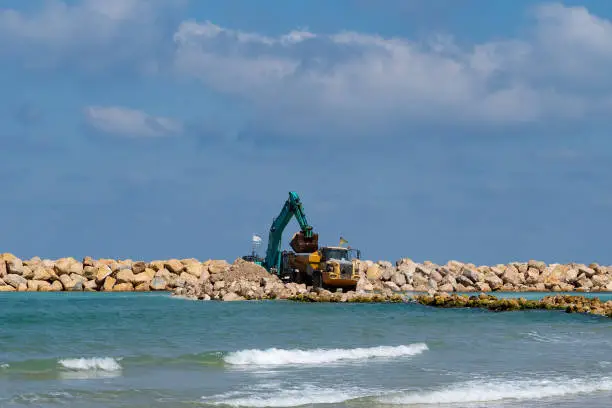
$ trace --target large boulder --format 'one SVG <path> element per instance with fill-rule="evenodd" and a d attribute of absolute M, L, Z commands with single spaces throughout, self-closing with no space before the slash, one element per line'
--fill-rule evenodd
<path fill-rule="evenodd" d="M 509 284 L 513 286 L 518 286 L 521 282 L 522 280 L 519 272 L 517 268 L 513 265 L 508 265 L 505 270 L 501 278 L 504 283 L 505 284 Z"/>
<path fill-rule="evenodd" d="M 494 273 L 489 273 L 491 274 L 486 275 L 484 279 L 484 282 L 488 284 L 491 289 L 495 291 L 499 290 L 503 285 L 503 280 Z"/>
<path fill-rule="evenodd" d="M 150 288 L 155 291 L 162 291 L 167 289 L 167 282 L 165 278 L 160 276 L 156 276 L 151 282 L 150 284 Z"/>
<path fill-rule="evenodd" d="M 474 284 L 478 282 L 482 281 L 482 273 L 475 269 L 467 267 L 464 267 L 462 271 L 462 275 L 461 276 L 468 278 L 471 282 L 471 284 Z"/>
<path fill-rule="evenodd" d="M 180 274 L 185 268 L 185 265 L 180 261 L 176 259 L 172 259 L 167 261 L 164 265 L 165 268 L 172 273 L 176 274 Z"/>
<path fill-rule="evenodd" d="M 9 285 L 16 289 L 18 289 L 21 285 L 25 285 L 27 288 L 27 280 L 21 276 L 17 274 L 9 273 L 3 279 L 4 282 Z"/>
<path fill-rule="evenodd" d="M 100 284 L 105 281 L 107 277 L 111 276 L 112 272 L 112 270 L 110 266 L 104 264 L 100 264 L 96 269 L 96 277 L 95 279 L 98 284 Z"/>
<path fill-rule="evenodd" d="M 134 281 L 135 276 L 131 269 L 122 269 L 117 272 L 116 277 L 117 283 L 120 284 L 128 283 L 131 285 Z"/>
<path fill-rule="evenodd" d="M 22 276 L 24 271 L 24 266 L 22 260 L 18 258 L 14 257 L 7 260 L 6 261 L 6 269 L 8 274 L 13 274 L 17 275 Z"/>
<path fill-rule="evenodd" d="M 369 280 L 380 280 L 382 275 L 381 269 L 380 269 L 379 265 L 375 264 L 373 264 L 368 267 L 366 271 L 366 275 Z"/>

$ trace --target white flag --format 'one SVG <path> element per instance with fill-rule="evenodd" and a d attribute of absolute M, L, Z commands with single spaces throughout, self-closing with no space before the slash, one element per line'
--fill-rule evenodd
<path fill-rule="evenodd" d="M 261 243 L 262 239 L 262 238 L 255 234 L 254 234 L 252 238 L 253 243 Z"/>

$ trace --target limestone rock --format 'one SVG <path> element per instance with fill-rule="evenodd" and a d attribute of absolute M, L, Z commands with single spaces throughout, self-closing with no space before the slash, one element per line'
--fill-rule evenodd
<path fill-rule="evenodd" d="M 509 284 L 513 286 L 515 286 L 521 283 L 521 278 L 520 280 L 519 272 L 515 266 L 511 265 L 510 265 L 506 267 L 506 268 L 503 275 L 502 274 L 502 279 L 505 284 Z"/>
<path fill-rule="evenodd" d="M 127 283 L 132 284 L 134 281 L 135 276 L 131 269 L 122 269 L 117 272 L 116 276 L 116 280 L 118 284 L 122 284 Z"/>
<path fill-rule="evenodd" d="M 420 273 L 415 273 L 412 280 L 412 284 L 415 288 L 420 287 L 427 287 L 427 286 L 429 279 L 428 277 L 424 276 Z"/>
<path fill-rule="evenodd" d="M 356 291 L 359 292 L 368 292 L 374 290 L 374 288 L 371 282 L 366 278 L 361 277 L 363 278 L 360 278 L 356 286 Z"/>
<path fill-rule="evenodd" d="M 199 262 L 195 261 L 188 261 L 190 262 L 186 262 L 184 271 L 189 274 L 195 277 L 195 278 L 199 278 L 201 277 L 204 270 L 204 269 L 203 265 Z"/>
<path fill-rule="evenodd" d="M 381 277 L 382 273 L 379 266 L 377 264 L 373 264 L 367 268 L 366 275 L 368 279 L 373 280 L 379 280 Z"/>
<path fill-rule="evenodd" d="M 24 266 L 22 260 L 18 258 L 14 257 L 6 261 L 6 267 L 8 274 L 13 274 L 21 276 L 22 275 L 24 270 Z"/>
<path fill-rule="evenodd" d="M 12 292 L 17 291 L 15 290 L 17 289 L 10 285 L 1 285 L 0 288 L 0 292 Z"/>
<path fill-rule="evenodd" d="M 164 264 L 164 267 L 170 272 L 175 274 L 179 274 L 184 270 L 185 266 L 183 263 L 176 259 L 171 259 Z"/>
<path fill-rule="evenodd" d="M 96 281 L 100 284 L 105 281 L 107 277 L 111 276 L 112 272 L 112 269 L 107 265 L 100 265 L 97 267 L 96 276 Z"/>
<path fill-rule="evenodd" d="M 54 292 L 63 291 L 63 286 L 61 282 L 62 281 L 56 280 L 51 283 L 50 291 Z"/>
<path fill-rule="evenodd" d="M 240 296 L 235 293 L 231 292 L 225 294 L 222 299 L 224 301 L 240 301 L 245 300 L 244 297 Z"/>
<path fill-rule="evenodd" d="M 187 284 L 196 285 L 198 284 L 198 277 L 190 273 L 186 272 L 182 272 L 179 277 L 180 279 L 184 280 Z"/>
<path fill-rule="evenodd" d="M 430 275 L 430 278 L 434 280 L 435 282 L 439 283 L 443 280 L 443 276 L 442 275 L 438 270 L 434 270 Z M 441 268 L 441 270 L 445 269 L 446 268 Z"/>
<path fill-rule="evenodd" d="M 400 291 L 400 287 L 398 287 L 398 285 L 391 281 L 385 281 L 384 283 L 383 281 L 383 286 L 395 292 L 399 292 Z"/>
<path fill-rule="evenodd" d="M 79 288 L 74 287 L 78 284 L 67 274 L 60 274 L 59 279 L 62 284 L 65 291 L 71 291 Z"/>
<path fill-rule="evenodd" d="M 165 278 L 158 276 L 152 280 L 150 284 L 150 288 L 155 291 L 161 291 L 166 290 L 167 286 L 167 282 Z"/>
<path fill-rule="evenodd" d="M 114 285 L 112 289 L 113 292 L 124 292 L 133 291 L 134 289 L 132 283 L 128 282 L 122 282 L 124 283 L 119 283 Z"/>
<path fill-rule="evenodd" d="M 137 285 L 134 290 L 138 292 L 148 292 L 150 289 L 150 284 L 147 282 L 142 282 Z"/>
<path fill-rule="evenodd" d="M 3 279 L 5 283 L 11 286 L 16 289 L 18 289 L 20 285 L 26 285 L 27 288 L 27 280 L 21 276 L 17 274 L 12 273 L 8 273 Z"/>
<path fill-rule="evenodd" d="M 133 283 L 138 285 L 144 283 L 150 283 L 154 277 L 155 272 L 152 269 L 153 275 L 152 277 L 150 273 L 144 272 L 139 273 L 133 276 L 133 280 L 132 281 Z"/>
<path fill-rule="evenodd" d="M 57 280 L 58 278 L 54 270 L 52 269 L 47 268 L 41 265 L 35 268 L 33 272 L 33 279 L 38 280 L 44 281 Z"/>
<path fill-rule="evenodd" d="M 83 283 L 83 290 L 86 291 L 97 291 L 98 287 L 98 285 L 94 278 L 93 280 L 88 280 Z"/>
<path fill-rule="evenodd" d="M 83 267 L 83 275 L 82 275 L 85 279 L 90 280 L 95 279 L 97 275 L 97 270 L 94 266 L 90 265 L 87 265 Z"/>
<path fill-rule="evenodd" d="M 438 290 L 442 292 L 452 292 L 454 291 L 454 287 L 450 283 L 446 283 L 438 286 Z"/>
<path fill-rule="evenodd" d="M 141 273 L 145 271 L 147 267 L 145 263 L 145 262 L 140 261 L 132 264 L 132 270 L 135 275 Z"/>
<path fill-rule="evenodd" d="M 468 278 L 471 282 L 471 284 L 474 284 L 478 282 L 482 281 L 482 274 L 478 271 L 471 268 L 464 267 L 463 271 L 461 276 Z"/>
<path fill-rule="evenodd" d="M 395 272 L 390 280 L 394 283 L 399 287 L 400 287 L 407 283 L 406 278 L 404 274 L 400 272 Z"/>
<path fill-rule="evenodd" d="M 584 273 L 588 279 L 592 278 L 596 273 L 593 269 L 589 267 L 582 266 L 578 268 L 579 272 L 580 273 Z"/>
<path fill-rule="evenodd" d="M 52 286 L 49 282 L 45 281 L 34 281 L 37 282 L 37 291 L 42 292 L 47 292 L 51 291 Z"/>
<path fill-rule="evenodd" d="M 503 285 L 503 280 L 495 274 L 493 273 L 489 273 L 491 274 L 486 275 L 484 280 L 489 286 L 492 290 L 496 290 L 500 289 Z"/>
<path fill-rule="evenodd" d="M 612 276 L 600 275 L 594 275 L 591 279 L 592 283 L 596 286 L 602 287 L 606 287 L 608 283 L 612 278 Z"/>
<path fill-rule="evenodd" d="M 456 277 L 456 280 L 457 284 L 460 284 L 465 287 L 471 287 L 474 283 L 475 282 L 471 279 L 463 275 L 460 275 Z"/>
<path fill-rule="evenodd" d="M 115 278 L 111 276 L 107 276 L 104 280 L 103 286 L 103 290 L 106 291 L 112 291 L 116 283 L 116 279 Z"/>
<path fill-rule="evenodd" d="M 29 280 L 28 279 L 27 284 L 28 291 L 34 292 L 38 291 L 39 281 L 35 280 Z"/>
<path fill-rule="evenodd" d="M 484 292 L 490 292 L 491 290 L 490 286 L 487 283 L 483 282 L 477 282 L 476 281 L 475 286 L 479 291 Z"/>

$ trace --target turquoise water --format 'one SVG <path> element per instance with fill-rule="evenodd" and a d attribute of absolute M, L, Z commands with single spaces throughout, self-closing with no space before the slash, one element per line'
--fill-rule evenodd
<path fill-rule="evenodd" d="M 305 304 L 285 302 L 193 302 L 158 293 L 10 293 L 0 295 L 0 407 L 203 407 L 214 406 L 427 407 L 611 407 L 612 397 L 612 319 L 552 311 L 534 311 L 501 313 L 464 309 L 435 309 L 413 304 Z"/>

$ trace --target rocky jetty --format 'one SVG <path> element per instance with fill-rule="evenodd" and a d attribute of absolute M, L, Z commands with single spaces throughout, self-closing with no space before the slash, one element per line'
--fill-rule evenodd
<path fill-rule="evenodd" d="M 515 292 L 573 292 L 612 292 L 612 267 L 595 264 L 586 265 L 574 263 L 566 264 L 547 264 L 541 261 L 515 262 L 490 266 L 477 266 L 473 264 L 456 261 L 450 261 L 443 265 L 438 265 L 430 262 L 416 263 L 409 259 L 405 258 L 393 263 L 382 261 L 375 263 L 368 261 L 360 262 L 360 269 L 373 286 L 382 286 L 395 291 L 407 291 L 428 292 L 432 291 L 449 292 L 490 292 L 494 291 Z"/>
<path fill-rule="evenodd" d="M 173 259 L 148 261 L 134 260 L 93 259 L 89 257 L 79 260 L 69 257 L 54 260 L 35 258 L 24 260 L 5 252 L 0 257 L 0 291 L 171 291 L 178 295 L 215 300 L 264 299 L 288 298 L 306 300 L 321 295 L 330 297 L 330 301 L 349 301 L 363 299 L 364 294 L 375 294 L 391 299 L 394 294 L 410 292 L 526 292 L 612 292 L 612 267 L 595 264 L 546 264 L 540 261 L 516 262 L 491 266 L 482 266 L 454 261 L 439 265 L 429 262 L 417 263 L 405 258 L 393 263 L 386 261 L 356 261 L 361 277 L 356 292 L 342 294 L 320 291 L 315 294 L 312 288 L 292 283 L 285 284 L 255 264 L 238 259 L 231 264 L 224 260 Z"/>
<path fill-rule="evenodd" d="M 510 311 L 536 309 L 552 310 L 557 309 L 564 310 L 568 313 L 580 313 L 593 314 L 605 316 L 612 318 L 612 300 L 605 302 L 596 297 L 592 298 L 581 296 L 558 295 L 552 296 L 546 296 L 540 300 L 528 300 L 524 298 L 505 299 L 501 299 L 489 294 L 484 294 L 470 296 L 466 295 L 450 294 L 442 292 L 429 295 L 415 295 L 414 300 L 422 305 L 444 308 L 484 308 L 493 311 Z"/>

